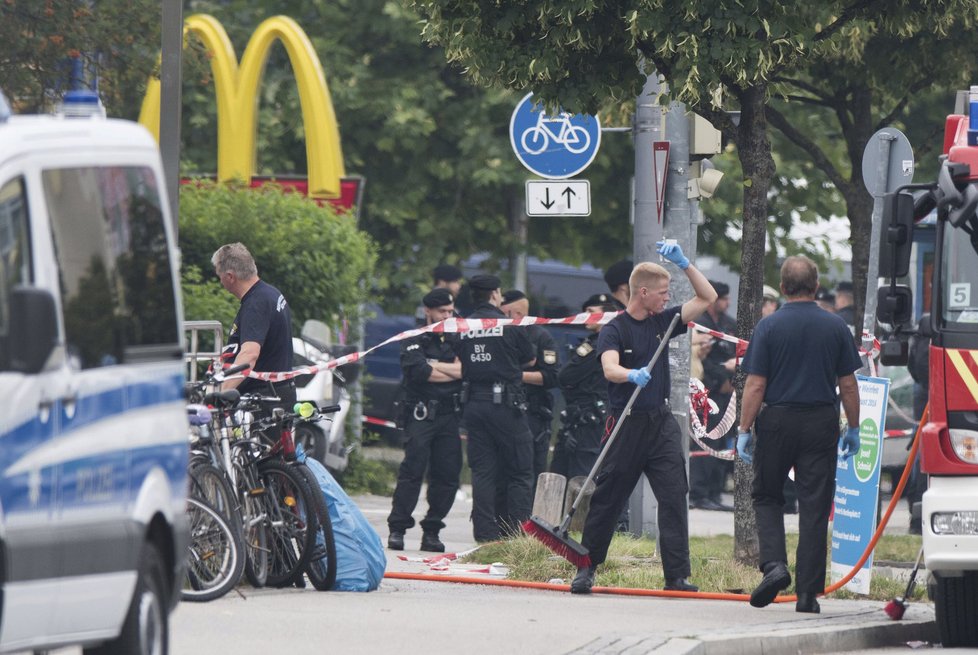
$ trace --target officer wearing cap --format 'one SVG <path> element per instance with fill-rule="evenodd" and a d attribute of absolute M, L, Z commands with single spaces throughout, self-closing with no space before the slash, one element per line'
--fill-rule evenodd
<path fill-rule="evenodd" d="M 423 532 L 420 549 L 424 551 L 443 552 L 445 548 L 439 537 L 439 532 L 445 525 L 443 520 L 451 508 L 458 488 L 462 459 L 459 425 L 461 366 L 455 354 L 455 335 L 426 333 L 402 341 L 400 360 L 403 373 L 402 385 L 405 395 L 403 422 L 406 437 L 404 458 L 401 463 L 388 522 L 389 530 L 388 547 L 393 550 L 404 550 L 404 533 L 414 525 L 412 514 L 417 504 L 423 479 L 428 470 L 427 514 L 420 522 Z M 424 296 L 423 305 L 427 326 L 454 316 L 454 296 L 447 288 L 436 288 Z"/>
<path fill-rule="evenodd" d="M 620 260 L 606 269 L 604 279 L 608 286 L 612 297 L 612 302 L 615 306 L 616 310 L 624 310 L 629 300 L 629 278 L 632 272 L 634 266 L 632 260 Z"/>
<path fill-rule="evenodd" d="M 547 470 L 547 461 L 549 454 L 551 439 L 554 399 L 549 390 L 557 388 L 557 377 L 558 367 L 556 342 L 550 333 L 541 325 L 529 325 L 524 328 L 535 348 L 536 362 L 531 366 L 523 370 L 522 378 L 528 403 L 527 418 L 530 430 L 534 438 L 533 490 L 539 474 Z M 522 291 L 514 289 L 504 292 L 501 308 L 509 319 L 520 320 L 529 314 L 529 300 Z"/>
<path fill-rule="evenodd" d="M 433 289 L 446 288 L 453 298 L 453 304 L 457 302 L 461 288 L 463 275 L 461 270 L 457 267 L 449 264 L 441 264 L 432 269 Z M 417 323 L 420 327 L 426 324 L 426 316 L 424 310 L 424 304 L 417 306 L 415 317 Z"/>
<path fill-rule="evenodd" d="M 524 367 L 535 363 L 534 347 L 523 327 L 493 325 L 478 327 L 460 333 L 457 347 L 463 383 L 464 420 L 468 430 L 468 460 L 472 473 L 473 498 L 472 521 L 475 541 L 482 542 L 498 540 L 505 532 L 515 532 L 530 513 L 533 461 L 533 440 L 526 419 L 526 401 L 522 378 Z M 499 307 L 502 301 L 499 278 L 492 275 L 476 275 L 469 280 L 475 309 L 466 319 L 498 319 L 506 317 Z M 497 483 L 505 487 L 505 507 L 497 507 Z"/>
<path fill-rule="evenodd" d="M 590 333 L 575 349 L 569 361 L 559 369 L 558 382 L 566 402 L 566 407 L 561 413 L 561 424 L 550 471 L 564 475 L 568 479 L 589 473 L 600 451 L 607 411 L 608 397 L 607 383 L 595 345 L 601 325 L 597 323 L 585 326 Z M 582 304 L 582 312 L 600 313 L 617 311 L 613 297 L 606 293 L 592 295 Z"/>

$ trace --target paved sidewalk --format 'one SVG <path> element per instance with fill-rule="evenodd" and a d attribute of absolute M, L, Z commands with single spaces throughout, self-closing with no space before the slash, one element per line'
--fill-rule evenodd
<path fill-rule="evenodd" d="M 793 603 L 781 603 L 759 610 L 740 602 L 652 597 L 628 598 L 598 594 L 583 598 L 556 591 L 523 592 L 514 597 L 514 603 L 534 608 L 530 621 L 540 626 L 524 633 L 516 624 L 505 622 L 501 624 L 521 636 L 522 652 L 563 652 L 585 655 L 638 653 L 715 655 L 730 653 L 777 655 L 842 652 L 918 641 L 934 643 L 937 639 L 932 604 L 912 603 L 901 621 L 893 621 L 884 613 L 885 602 L 821 598 L 822 615 L 796 614 Z M 449 552 L 461 552 L 474 547 L 469 519 L 471 509 L 470 488 L 461 490 L 441 536 Z M 417 527 L 407 532 L 405 552 L 388 551 L 388 572 L 432 574 L 429 565 L 416 560 L 434 555 L 417 551 L 422 531 Z M 733 512 L 690 510 L 690 534 L 702 536 L 733 533 Z M 427 599 L 436 594 L 431 584 L 482 589 L 487 607 L 504 589 L 445 583 L 387 579 L 381 587 L 396 593 L 424 593 L 419 590 L 428 585 Z M 367 495 L 354 499 L 386 543 L 390 498 Z M 908 517 L 904 502 L 900 504 L 890 522 L 886 533 L 906 533 Z M 797 531 L 797 515 L 786 515 L 786 530 Z M 447 593 L 449 597 L 469 598 L 470 591 L 459 589 Z M 453 566 L 447 573 L 465 576 L 465 569 L 481 567 Z M 420 519 L 426 507 L 423 494 L 414 518 Z M 415 561 L 398 559 L 399 554 Z M 482 572 L 474 576 L 492 577 Z M 575 610 L 586 607 L 584 614 Z M 430 652 L 441 652 L 436 646 Z"/>

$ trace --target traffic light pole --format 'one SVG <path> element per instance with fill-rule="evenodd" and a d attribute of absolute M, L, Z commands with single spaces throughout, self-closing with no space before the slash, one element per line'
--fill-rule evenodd
<path fill-rule="evenodd" d="M 687 198 L 690 162 L 690 132 L 685 107 L 682 103 L 672 102 L 664 115 L 657 99 L 661 89 L 655 72 L 648 76 L 641 95 L 637 98 L 634 128 L 635 155 L 633 256 L 636 263 L 644 261 L 660 262 L 655 243 L 664 238 L 675 239 L 689 259 L 695 260 L 698 202 Z M 688 453 L 688 388 L 690 348 L 688 337 L 673 342 L 669 352 L 669 364 L 672 385 L 670 404 L 682 431 L 684 453 Z M 657 536 L 656 503 L 647 480 L 643 476 L 629 500 L 629 530 L 636 535 Z M 669 157 L 665 183 L 664 208 L 660 222 L 657 204 L 653 149 L 654 142 L 665 139 L 669 144 Z M 684 301 L 691 296 L 692 290 L 687 278 L 672 267 L 671 295 L 677 301 Z"/>

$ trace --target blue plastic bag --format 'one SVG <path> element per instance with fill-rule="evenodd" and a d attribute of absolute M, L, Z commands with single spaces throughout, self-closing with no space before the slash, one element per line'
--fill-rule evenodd
<path fill-rule="evenodd" d="M 383 578 L 387 562 L 384 547 L 380 537 L 355 504 L 323 465 L 317 461 L 300 454 L 309 468 L 313 472 L 326 499 L 330 515 L 336 548 L 337 568 L 335 591 L 371 591 L 377 588 Z"/>

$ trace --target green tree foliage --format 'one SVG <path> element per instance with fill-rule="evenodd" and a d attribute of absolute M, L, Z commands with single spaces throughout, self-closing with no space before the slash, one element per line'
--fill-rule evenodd
<path fill-rule="evenodd" d="M 792 147 L 783 149 L 785 155 L 815 166 L 822 178 L 830 182 L 843 198 L 850 223 L 857 329 L 861 328 L 867 279 L 873 202 L 864 185 L 861 163 L 865 146 L 874 132 L 889 125 L 902 128 L 915 144 L 917 159 L 927 170 L 918 180 L 933 174 L 935 149 L 939 149 L 944 116 L 951 112 L 955 88 L 968 88 L 976 69 L 971 41 L 978 15 L 978 6 L 974 2 L 953 0 L 897 8 L 895 12 L 868 13 L 840 30 L 840 38 L 821 45 L 795 66 L 773 78 L 775 92 L 767 108 L 767 120 L 784 135 Z"/>
<path fill-rule="evenodd" d="M 98 71 L 100 95 L 109 115 L 135 119 L 149 76 L 156 67 L 159 54 L 160 4 L 153 0 L 99 0 L 92 2 L 61 0 L 3 0 L 0 4 L 0 79 L 3 91 L 13 103 L 17 111 L 31 113 L 50 111 L 67 87 L 72 61 L 80 58 L 88 68 Z"/>
<path fill-rule="evenodd" d="M 184 267 L 183 279 L 188 319 L 220 319 L 229 327 L 227 303 L 220 301 L 210 261 L 213 252 L 226 243 L 240 241 L 246 245 L 256 260 L 260 277 L 281 290 L 290 303 L 296 329 L 307 319 L 319 319 L 336 326 L 339 317 L 355 317 L 358 304 L 364 301 L 360 282 L 370 278 L 376 260 L 372 242 L 346 218 L 301 196 L 272 187 L 255 190 L 205 183 L 184 185 L 181 194 L 179 238 Z"/>
<path fill-rule="evenodd" d="M 447 62 L 444 50 L 422 42 L 417 13 L 394 0 L 284 0 L 263 2 L 190 0 L 185 13 L 210 13 L 224 24 L 239 56 L 257 24 L 276 13 L 291 16 L 306 30 L 322 62 L 338 118 L 347 172 L 365 176 L 365 205 L 360 224 L 376 241 L 380 260 L 371 282 L 376 298 L 390 311 L 410 311 L 417 303 L 419 292 L 430 284 L 430 270 L 440 262 L 457 263 L 475 253 L 490 253 L 490 266 L 501 266 L 517 249 L 511 219 L 524 192 L 523 182 L 532 175 L 520 166 L 512 152 L 508 136 L 509 117 L 521 95 L 503 89 L 483 89 L 466 78 L 461 67 Z M 529 254 L 606 265 L 631 252 L 628 204 L 633 149 L 627 134 L 611 134 L 604 137 L 600 154 L 587 172 L 592 185 L 592 216 L 586 220 L 534 219 L 529 228 Z M 259 104 L 258 169 L 263 174 L 305 173 L 305 153 L 296 86 L 284 50 L 276 45 L 269 59 Z M 190 172 L 214 172 L 216 123 L 208 62 L 189 56 L 184 81 L 183 168 Z M 605 124 L 627 125 L 627 112 L 605 116 Z"/>

